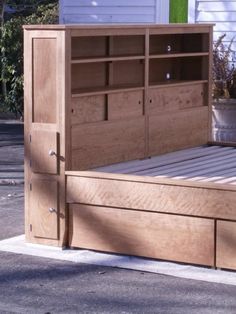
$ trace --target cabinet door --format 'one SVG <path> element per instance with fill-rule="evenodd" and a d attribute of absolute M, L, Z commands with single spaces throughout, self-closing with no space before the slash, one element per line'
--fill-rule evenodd
<path fill-rule="evenodd" d="M 36 173 L 54 174 L 58 174 L 58 156 L 59 152 L 58 147 L 58 143 L 59 137 L 57 133 L 53 131 L 41 130 L 32 131 L 31 138 L 31 163 L 32 171 Z"/>
<path fill-rule="evenodd" d="M 30 204 L 32 231 L 34 237 L 38 237 L 52 239 L 58 239 L 58 214 L 59 210 L 58 205 L 58 183 L 55 181 L 43 179 L 33 179 L 32 182 L 30 196 Z"/>
<path fill-rule="evenodd" d="M 217 231 L 216 252 L 216 266 L 218 267 L 225 268 L 236 269 L 236 222 L 222 221 L 217 221 Z"/>

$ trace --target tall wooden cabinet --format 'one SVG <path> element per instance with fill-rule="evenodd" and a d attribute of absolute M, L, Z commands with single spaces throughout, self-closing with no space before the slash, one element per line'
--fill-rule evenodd
<path fill-rule="evenodd" d="M 74 25 L 28 26 L 24 27 L 25 105 L 25 203 L 26 215 L 25 224 L 27 241 L 60 246 L 68 245 L 68 215 L 66 201 L 66 181 L 65 170 L 85 170 L 127 160 L 145 158 L 163 153 L 206 143 L 208 138 L 208 114 L 211 89 L 211 75 L 210 71 L 212 38 L 212 25 L 180 25 L 122 25 L 78 26 Z"/>

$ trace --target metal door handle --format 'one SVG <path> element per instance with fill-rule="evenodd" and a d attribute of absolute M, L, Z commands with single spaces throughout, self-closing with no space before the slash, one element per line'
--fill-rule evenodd
<path fill-rule="evenodd" d="M 49 150 L 48 154 L 50 155 L 48 156 L 54 156 L 55 155 L 56 157 L 56 152 L 52 150 Z"/>
<path fill-rule="evenodd" d="M 50 214 L 51 213 L 55 212 L 56 213 L 57 212 L 56 209 L 55 209 L 51 207 L 49 209 Z"/>

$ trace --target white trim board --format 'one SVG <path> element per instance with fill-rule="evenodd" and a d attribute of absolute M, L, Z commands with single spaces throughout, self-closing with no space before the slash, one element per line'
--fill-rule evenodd
<path fill-rule="evenodd" d="M 33 256 L 77 263 L 83 263 L 101 266 L 116 267 L 120 268 L 166 275 L 187 279 L 231 285 L 236 286 L 236 271 L 215 270 L 210 268 L 179 264 L 177 263 L 154 260 L 122 255 L 101 253 L 85 250 L 74 250 L 57 248 L 53 247 L 26 243 L 24 235 L 21 235 L 16 237 L 0 241 L 0 251 Z"/>

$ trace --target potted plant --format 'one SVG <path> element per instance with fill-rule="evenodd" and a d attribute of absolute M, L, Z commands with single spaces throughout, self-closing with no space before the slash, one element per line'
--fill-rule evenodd
<path fill-rule="evenodd" d="M 223 142 L 236 142 L 236 70 L 234 66 L 235 58 L 235 52 L 232 50 L 232 46 L 234 38 L 231 39 L 229 45 L 225 45 L 223 41 L 226 35 L 226 33 L 218 38 L 213 47 L 213 99 L 212 114 L 213 140 Z"/>

